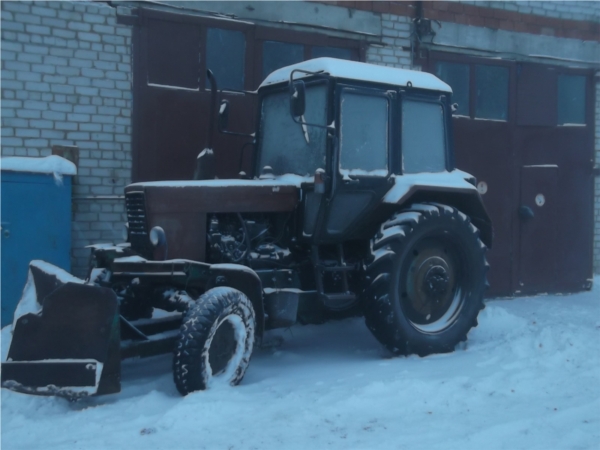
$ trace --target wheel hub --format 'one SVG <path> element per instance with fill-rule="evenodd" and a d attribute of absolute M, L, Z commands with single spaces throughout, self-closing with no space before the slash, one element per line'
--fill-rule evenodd
<path fill-rule="evenodd" d="M 448 291 L 449 283 L 449 275 L 445 267 L 441 265 L 436 264 L 429 267 L 424 277 L 422 289 L 437 302 Z"/>
<path fill-rule="evenodd" d="M 451 301 L 455 287 L 455 279 L 454 266 L 443 248 L 439 245 L 423 246 L 416 251 L 408 272 L 405 284 L 406 288 L 405 301 L 413 322 L 425 324 L 435 321 L 445 313 Z"/>

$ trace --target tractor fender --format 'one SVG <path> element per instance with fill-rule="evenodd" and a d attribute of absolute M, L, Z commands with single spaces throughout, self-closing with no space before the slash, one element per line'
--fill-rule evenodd
<path fill-rule="evenodd" d="M 427 189 L 421 190 L 417 189 L 407 198 L 401 203 L 403 208 L 414 203 L 441 203 L 455 208 L 469 217 L 471 221 L 478 229 L 480 233 L 480 239 L 485 244 L 488 249 L 492 249 L 493 235 L 493 227 L 480 195 L 476 190 L 455 190 L 450 188 L 442 191 L 438 191 Z"/>
<path fill-rule="evenodd" d="M 469 217 L 474 225 L 479 229 L 481 240 L 488 248 L 492 248 L 493 234 L 492 224 L 481 197 L 476 187 L 477 183 L 474 177 L 463 171 L 456 169 L 449 172 L 404 174 L 393 178 L 394 183 L 383 199 L 383 204 L 395 205 L 403 209 L 414 203 L 439 203 L 454 207 Z"/>
<path fill-rule="evenodd" d="M 246 266 L 237 264 L 211 264 L 209 270 L 209 279 L 206 285 L 206 290 L 219 286 L 227 286 L 238 290 L 246 295 L 252 303 L 255 312 L 256 320 L 256 336 L 262 337 L 265 325 L 265 319 L 263 299 L 263 293 L 261 280 L 254 270 Z"/>

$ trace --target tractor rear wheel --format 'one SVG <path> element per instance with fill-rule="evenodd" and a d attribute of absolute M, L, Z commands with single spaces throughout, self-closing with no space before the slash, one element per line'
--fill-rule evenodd
<path fill-rule="evenodd" d="M 406 354 L 415 353 L 422 356 L 434 353 L 452 352 L 458 342 L 465 341 L 469 330 L 477 324 L 478 313 L 484 307 L 483 296 L 487 286 L 486 275 L 488 267 L 485 256 L 486 248 L 479 238 L 479 232 L 466 215 L 452 207 L 439 204 L 416 204 L 396 214 L 382 225 L 380 231 L 372 241 L 372 258 L 367 268 L 368 285 L 364 293 L 364 311 L 367 325 L 377 339 L 394 354 Z"/>
<path fill-rule="evenodd" d="M 227 287 L 217 287 L 206 292 L 195 302 L 191 304 L 184 316 L 174 355 L 173 370 L 176 387 L 182 395 L 207 388 L 214 383 L 218 382 L 236 385 L 241 381 L 249 364 L 254 342 L 255 322 L 255 314 L 250 300 L 238 290 Z"/>

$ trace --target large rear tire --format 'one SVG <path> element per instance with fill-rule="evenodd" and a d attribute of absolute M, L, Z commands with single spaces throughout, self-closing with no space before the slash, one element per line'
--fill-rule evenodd
<path fill-rule="evenodd" d="M 255 322 L 255 314 L 250 300 L 240 291 L 227 287 L 218 287 L 208 291 L 189 307 L 184 316 L 176 348 L 174 354 L 173 370 L 176 387 L 182 395 L 207 388 L 212 384 L 218 382 L 236 385 L 241 381 L 249 364 L 254 342 Z"/>
<path fill-rule="evenodd" d="M 366 323 L 376 338 L 394 354 L 415 353 L 422 356 L 430 354 L 451 352 L 459 342 L 466 340 L 468 331 L 477 324 L 478 313 L 484 307 L 483 296 L 487 286 L 486 275 L 488 267 L 485 256 L 486 248 L 479 238 L 479 232 L 467 216 L 453 207 L 437 204 L 416 204 L 396 214 L 382 225 L 380 231 L 372 241 L 372 258 L 367 268 L 368 285 L 364 294 L 364 308 Z"/>

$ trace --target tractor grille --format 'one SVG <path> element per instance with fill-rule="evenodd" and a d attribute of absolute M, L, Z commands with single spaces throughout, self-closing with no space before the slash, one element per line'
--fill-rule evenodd
<path fill-rule="evenodd" d="M 143 192 L 131 192 L 126 194 L 126 206 L 130 237 L 137 240 L 142 236 L 147 237 L 148 233 L 146 221 L 145 198 Z"/>

